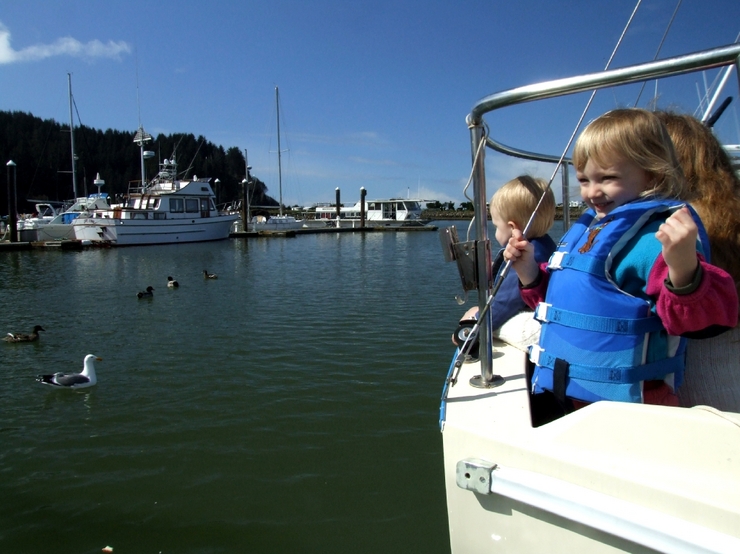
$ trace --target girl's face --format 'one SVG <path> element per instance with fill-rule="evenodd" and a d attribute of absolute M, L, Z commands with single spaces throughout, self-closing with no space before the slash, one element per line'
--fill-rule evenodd
<path fill-rule="evenodd" d="M 607 160 L 605 166 L 601 166 L 589 158 L 583 170 L 576 173 L 580 186 L 581 195 L 585 203 L 595 210 L 598 219 L 602 218 L 616 208 L 639 197 L 641 193 L 650 188 L 652 183 L 649 174 L 633 162 L 618 157 L 614 157 Z"/>

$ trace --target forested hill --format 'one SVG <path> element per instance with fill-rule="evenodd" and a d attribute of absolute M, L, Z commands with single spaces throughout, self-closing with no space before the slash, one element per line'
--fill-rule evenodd
<path fill-rule="evenodd" d="M 63 201 L 74 198 L 71 170 L 71 151 L 69 127 L 50 119 L 43 120 L 28 113 L 0 111 L 0 150 L 4 166 L 10 159 L 16 163 L 18 209 L 20 213 L 32 212 L 33 208 L 27 199 Z M 203 137 L 190 134 L 160 134 L 144 147 L 156 153 L 155 157 L 146 161 L 147 180 L 152 178 L 158 170 L 157 160 L 171 157 L 175 153 L 181 178 L 197 176 L 213 178 L 211 182 L 221 204 L 231 202 L 241 198 L 246 170 L 244 154 L 238 147 L 223 148 L 208 141 Z M 134 133 L 108 129 L 103 131 L 84 126 L 74 128 L 77 186 L 79 196 L 98 192 L 93 183 L 97 172 L 106 184 L 101 191 L 115 197 L 126 193 L 130 182 L 141 180 L 140 148 L 133 141 Z M 266 195 L 267 186 L 253 174 L 253 180 L 251 201 L 252 205 L 277 206 L 278 202 Z M 7 167 L 0 188 L 0 214 L 7 214 Z M 213 182 L 217 177 L 221 181 L 217 187 Z"/>

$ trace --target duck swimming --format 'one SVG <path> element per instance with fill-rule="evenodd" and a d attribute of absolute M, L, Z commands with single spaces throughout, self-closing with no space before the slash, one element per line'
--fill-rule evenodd
<path fill-rule="evenodd" d="M 1 340 L 8 342 L 33 342 L 39 339 L 38 331 L 46 331 L 41 325 L 36 325 L 30 334 L 16 333 L 9 333 Z"/>
<path fill-rule="evenodd" d="M 140 299 L 145 298 L 153 298 L 153 291 L 154 291 L 153 287 L 149 286 L 148 286 L 146 290 L 147 291 L 141 291 L 137 293 L 137 297 Z"/>
<path fill-rule="evenodd" d="M 217 274 L 210 273 L 206 270 L 203 271 L 205 279 L 216 279 L 218 278 Z"/>
<path fill-rule="evenodd" d="M 36 380 L 40 383 L 60 388 L 68 388 L 73 389 L 90 387 L 96 384 L 97 380 L 95 369 L 95 361 L 101 361 L 103 359 L 92 354 L 88 354 L 84 359 L 83 366 L 83 371 L 79 373 L 67 373 L 59 372 L 47 375 L 39 375 Z"/>
<path fill-rule="evenodd" d="M 179 283 L 170 276 L 167 277 L 168 281 L 167 286 L 170 288 L 175 288 L 179 287 Z"/>

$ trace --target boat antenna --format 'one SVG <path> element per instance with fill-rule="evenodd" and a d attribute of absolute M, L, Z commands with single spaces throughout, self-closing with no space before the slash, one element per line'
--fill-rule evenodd
<path fill-rule="evenodd" d="M 139 125 L 133 141 L 134 143 L 139 145 L 140 149 L 141 181 L 141 189 L 143 193 L 146 186 L 146 181 L 144 157 L 144 147 L 146 143 L 152 140 L 151 134 L 146 133 L 141 123 L 140 99 L 139 92 L 138 59 L 138 55 L 135 53 L 136 67 L 136 89 L 137 101 L 138 121 Z"/>
<path fill-rule="evenodd" d="M 275 86 L 277 122 L 277 144 L 278 166 L 279 188 L 279 215 L 283 217 L 282 181 L 281 160 L 281 149 L 280 126 L 279 96 L 278 86 Z"/>
<path fill-rule="evenodd" d="M 69 112 L 70 114 L 70 129 L 71 147 L 72 169 L 72 178 L 73 190 L 75 199 L 78 198 L 77 182 L 76 177 L 76 161 L 74 139 L 74 124 L 73 120 L 72 97 L 71 73 L 68 73 Z"/>
<path fill-rule="evenodd" d="M 496 278 L 490 294 L 485 304 L 479 313 L 477 321 L 471 329 L 460 349 L 448 379 L 453 385 L 456 380 L 457 375 L 467 354 L 470 349 L 479 330 L 480 325 L 491 306 L 505 277 L 510 269 L 512 263 L 509 259 L 505 264 Z M 563 164 L 565 157 L 571 146 L 594 99 L 597 90 L 593 90 L 585 107 L 562 153 L 548 182 L 522 233 L 526 237 L 537 213 L 559 170 Z M 618 40 L 612 53 L 607 62 L 604 71 L 608 70 L 642 1 L 638 0 L 629 19 Z M 484 133 L 472 164 L 475 168 L 486 138 Z M 473 178 L 472 170 L 469 181 Z"/>
<path fill-rule="evenodd" d="M 135 48 L 135 66 L 136 88 L 137 105 L 138 119 L 138 124 L 140 130 L 142 128 L 141 117 L 140 103 L 139 84 L 138 61 L 138 52 Z"/>

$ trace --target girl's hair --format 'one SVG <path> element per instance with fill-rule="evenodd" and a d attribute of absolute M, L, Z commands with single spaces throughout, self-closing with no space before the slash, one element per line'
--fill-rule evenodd
<path fill-rule="evenodd" d="M 676 154 L 685 176 L 686 186 L 682 199 L 691 203 L 699 214 L 709 237 L 713 264 L 727 271 L 733 278 L 740 293 L 740 199 L 740 180 L 735 173 L 728 155 L 711 130 L 692 116 L 667 112 L 657 112 L 656 114 L 666 127 L 675 147 Z"/>
<path fill-rule="evenodd" d="M 550 229 L 553 224 L 555 216 L 555 199 L 552 190 L 548 188 L 548 184 L 545 180 L 527 175 L 522 175 L 503 185 L 493 196 L 490 204 L 491 210 L 495 209 L 501 219 L 505 221 L 513 221 L 523 231 L 543 194 L 546 194 L 527 233 L 527 238 L 534 238 L 544 236 Z"/>
<path fill-rule="evenodd" d="M 656 114 L 643 109 L 631 108 L 610 111 L 591 122 L 584 130 L 576 142 L 573 155 L 573 162 L 576 170 L 582 171 L 590 158 L 600 166 L 609 166 L 615 157 L 634 163 L 647 173 L 651 186 L 640 195 L 680 198 L 684 197 L 685 180 L 669 135 L 665 127 Z"/>

